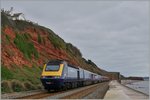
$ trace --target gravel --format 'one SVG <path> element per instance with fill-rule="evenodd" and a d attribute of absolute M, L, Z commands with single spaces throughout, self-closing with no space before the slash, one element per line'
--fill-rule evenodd
<path fill-rule="evenodd" d="M 45 92 L 45 90 L 43 89 L 38 90 L 26 91 L 21 92 L 17 92 L 11 93 L 1 94 L 1 99 L 12 99 L 25 96 L 31 95 L 43 92 Z"/>
<path fill-rule="evenodd" d="M 84 97 L 83 99 L 103 99 L 106 93 L 109 88 L 109 87 L 108 83 L 101 85 L 92 93 Z"/>

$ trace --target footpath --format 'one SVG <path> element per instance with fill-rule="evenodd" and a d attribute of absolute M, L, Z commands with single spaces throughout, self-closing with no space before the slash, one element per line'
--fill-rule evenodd
<path fill-rule="evenodd" d="M 113 82 L 112 80 L 109 84 L 109 89 L 106 94 L 104 98 L 105 99 L 107 100 L 108 99 L 123 100 L 135 100 L 140 99 L 141 100 L 145 99 L 149 100 L 149 96 L 147 95 L 134 90 L 122 85 L 115 80 Z"/>

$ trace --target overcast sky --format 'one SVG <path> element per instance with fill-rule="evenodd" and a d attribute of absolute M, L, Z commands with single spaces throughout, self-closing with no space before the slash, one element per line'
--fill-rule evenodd
<path fill-rule="evenodd" d="M 83 55 L 86 59 L 90 59 L 94 62 L 101 68 L 108 71 L 117 71 L 126 76 L 148 76 L 149 72 L 150 61 L 149 60 L 150 50 L 149 46 L 150 42 L 149 29 L 150 26 L 149 1 L 101 1 L 67 1 L 69 0 L 63 1 L 48 1 L 44 0 L 44 1 L 40 0 L 34 1 L 22 1 L 6 0 L 2 2 L 1 7 L 6 9 L 10 9 L 10 7 L 14 7 L 14 12 L 24 12 L 26 19 L 31 20 L 39 24 L 47 27 L 53 30 L 57 34 L 61 37 L 67 42 L 69 42 L 79 48 Z"/>

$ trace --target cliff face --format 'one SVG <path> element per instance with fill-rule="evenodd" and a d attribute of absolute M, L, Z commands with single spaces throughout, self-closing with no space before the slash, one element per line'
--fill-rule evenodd
<path fill-rule="evenodd" d="M 57 35 L 51 30 L 42 26 L 35 24 L 35 23 L 22 20 L 13 20 L 9 19 L 5 13 L 1 11 L 1 19 L 2 21 L 1 26 L 2 24 L 1 33 L 1 47 L 2 54 L 1 52 L 2 60 L 2 81 L 5 80 L 10 80 L 15 79 L 21 81 L 30 81 L 29 76 L 31 78 L 32 75 L 37 78 L 37 83 L 41 83 L 38 81 L 39 79 L 43 64 L 52 59 L 61 59 L 66 60 L 70 63 L 80 67 L 100 74 L 104 73 L 106 72 L 100 69 L 90 60 L 88 60 L 88 61 L 83 58 L 81 53 L 78 48 L 77 48 L 70 43 L 67 43 Z M 34 72 L 34 70 L 38 70 L 38 73 Z M 27 75 L 29 71 L 31 75 Z M 22 70 L 22 73 L 18 72 Z M 24 77 L 21 80 L 20 77 Z M 35 75 L 32 73 L 37 73 Z M 33 83 L 34 85 L 34 82 L 30 82 Z M 18 71 L 15 70 L 17 69 Z"/>

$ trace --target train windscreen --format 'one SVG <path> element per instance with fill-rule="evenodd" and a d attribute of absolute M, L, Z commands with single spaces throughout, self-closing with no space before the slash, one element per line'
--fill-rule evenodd
<path fill-rule="evenodd" d="M 58 71 L 60 66 L 58 65 L 47 65 L 45 71 Z"/>

